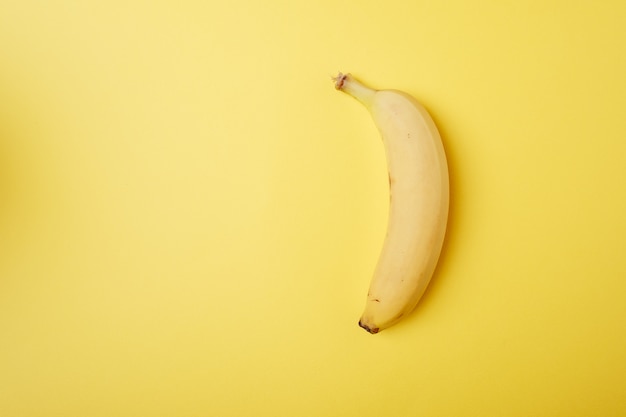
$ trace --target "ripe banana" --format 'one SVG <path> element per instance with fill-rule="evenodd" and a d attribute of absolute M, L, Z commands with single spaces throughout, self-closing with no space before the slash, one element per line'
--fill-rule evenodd
<path fill-rule="evenodd" d="M 422 296 L 432 276 L 439 258 L 446 230 L 449 201 L 449 184 L 447 163 L 443 145 L 438 131 L 432 119 L 424 107 L 408 94 L 395 90 L 375 90 L 363 84 L 350 75 L 341 73 L 334 78 L 335 88 L 354 97 L 368 109 L 382 137 L 386 153 L 390 192 L 390 201 L 387 232 L 379 259 L 371 281 L 364 311 L 358 324 L 373 335 L 395 324 L 413 310 Z"/>

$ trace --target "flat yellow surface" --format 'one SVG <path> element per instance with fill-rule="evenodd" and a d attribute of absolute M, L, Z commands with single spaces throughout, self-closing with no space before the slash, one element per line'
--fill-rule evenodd
<path fill-rule="evenodd" d="M 310 1 L 59 1 L 3 0 L 0 11 L 0 417 L 149 417 L 590 416 L 624 416 L 626 411 L 626 8 L 620 1 Z M 452 197 L 448 236 L 438 272 L 418 309 L 402 323 L 375 336 L 356 326 L 386 228 L 387 182 L 382 144 L 367 112 L 355 100 L 334 90 L 330 77 L 338 71 L 350 72 L 374 87 L 403 89 L 421 99 L 440 127 L 449 159 Z"/>

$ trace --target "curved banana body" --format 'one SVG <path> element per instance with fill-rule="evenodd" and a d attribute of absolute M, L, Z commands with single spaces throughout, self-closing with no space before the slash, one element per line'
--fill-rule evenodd
<path fill-rule="evenodd" d="M 441 251 L 447 224 L 449 200 L 449 184 L 447 163 L 440 135 L 432 119 L 424 107 L 411 96 L 397 90 L 374 90 L 357 81 L 349 74 L 339 74 L 335 79 L 335 87 L 359 100 L 369 111 L 382 136 L 386 152 L 390 191 L 390 201 L 387 234 L 370 286 L 364 311 L 359 322 L 360 326 L 372 334 L 376 333 L 395 324 L 413 310 L 422 296 L 433 274 Z"/>

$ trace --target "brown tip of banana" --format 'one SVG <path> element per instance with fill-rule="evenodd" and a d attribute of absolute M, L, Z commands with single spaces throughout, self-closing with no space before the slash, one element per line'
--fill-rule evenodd
<path fill-rule="evenodd" d="M 335 83 L 335 87 L 337 90 L 341 90 L 343 87 L 343 85 L 348 75 L 349 74 L 342 74 L 340 71 L 337 76 L 332 78 Z"/>
<path fill-rule="evenodd" d="M 372 334 L 375 334 L 379 332 L 379 328 L 377 327 L 371 328 L 368 326 L 362 323 L 362 321 L 359 321 L 358 325 L 367 331 Z"/>

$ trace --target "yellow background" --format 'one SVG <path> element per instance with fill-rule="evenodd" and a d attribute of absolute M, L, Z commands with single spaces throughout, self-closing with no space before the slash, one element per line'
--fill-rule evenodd
<path fill-rule="evenodd" d="M 626 183 L 626 6 L 620 1 L 309 1 L 60 1 L 2 0 L 0 16 L 0 413 L 4 417 L 300 416 L 616 416 L 626 414 Z M 419 308 L 401 324 L 372 337 L 356 325 L 386 227 L 387 183 L 382 145 L 368 114 L 356 101 L 334 90 L 330 77 L 338 71 L 348 71 L 375 87 L 403 89 L 421 99 L 440 127 L 449 159 L 452 197 L 448 236 L 437 274 Z"/>

